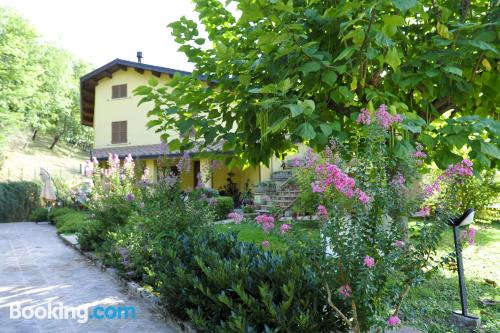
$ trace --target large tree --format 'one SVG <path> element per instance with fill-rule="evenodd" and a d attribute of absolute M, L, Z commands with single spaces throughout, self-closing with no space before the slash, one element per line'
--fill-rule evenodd
<path fill-rule="evenodd" d="M 33 130 L 33 140 L 39 131 L 52 135 L 54 139 L 52 147 L 61 139 L 87 147 L 91 141 L 91 130 L 80 125 L 79 112 L 79 78 L 90 68 L 87 64 L 77 59 L 66 51 L 41 40 L 34 28 L 24 19 L 12 10 L 0 6 L 0 154 L 2 144 L 7 136 L 10 129 L 17 128 L 28 128 Z"/>
<path fill-rule="evenodd" d="M 195 68 L 192 77 L 176 76 L 168 88 L 159 86 L 154 82 L 137 90 L 145 101 L 155 101 L 149 125 L 158 129 L 173 148 L 189 148 L 193 143 L 187 135 L 180 141 L 168 135 L 173 130 L 183 134 L 195 130 L 197 140 L 207 145 L 223 139 L 225 149 L 234 151 L 237 160 L 244 163 L 266 162 L 272 154 L 281 156 L 301 141 L 319 149 L 324 147 L 332 136 L 348 142 L 354 130 L 352 124 L 361 108 L 387 104 L 392 112 L 404 113 L 404 121 L 394 134 L 406 139 L 392 147 L 397 155 L 412 153 L 417 140 L 425 145 L 430 156 L 428 162 L 435 161 L 441 169 L 467 155 L 481 168 L 494 167 L 500 158 L 499 141 L 498 105 L 500 101 L 499 50 L 500 11 L 498 1 L 476 0 L 386 0 L 356 1 L 334 0 L 250 0 L 228 1 L 237 3 L 238 13 L 234 15 L 217 0 L 194 0 L 199 19 L 209 38 L 200 37 L 197 23 L 184 17 L 170 25 L 177 42 Z"/>

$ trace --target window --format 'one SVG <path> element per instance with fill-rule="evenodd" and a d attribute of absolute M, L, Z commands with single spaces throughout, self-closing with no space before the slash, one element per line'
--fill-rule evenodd
<path fill-rule="evenodd" d="M 120 121 L 116 122 L 112 122 L 112 142 L 113 144 L 120 143 L 126 143 L 127 141 L 127 121 Z"/>
<path fill-rule="evenodd" d="M 127 97 L 127 84 L 122 84 L 120 85 L 116 85 L 112 86 L 112 99 L 124 98 Z"/>

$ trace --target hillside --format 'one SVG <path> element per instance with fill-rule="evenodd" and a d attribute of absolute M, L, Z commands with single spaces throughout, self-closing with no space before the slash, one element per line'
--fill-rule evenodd
<path fill-rule="evenodd" d="M 8 143 L 4 150 L 4 159 L 2 168 L 0 170 L 0 181 L 30 180 L 39 179 L 39 172 L 40 168 L 46 169 L 54 178 L 58 178 L 62 180 L 66 183 L 72 183 L 76 182 L 81 178 L 80 173 L 80 169 L 89 157 L 89 153 L 81 150 L 64 142 L 59 142 L 51 151 L 49 148 L 53 138 L 43 135 L 39 135 L 35 141 L 32 141 L 29 134 L 25 132 L 18 132 L 11 135 L 8 139 Z"/>

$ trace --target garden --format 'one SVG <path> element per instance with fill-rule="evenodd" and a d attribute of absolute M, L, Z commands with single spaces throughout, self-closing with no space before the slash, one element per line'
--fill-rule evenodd
<path fill-rule="evenodd" d="M 122 161 L 112 155 L 104 167 L 96 161 L 88 161 L 85 170 L 88 180 L 85 190 L 70 195 L 67 206 L 79 206 L 79 211 L 68 207 L 34 211 L 33 220 L 53 220 L 60 233 L 76 234 L 83 250 L 92 251 L 108 266 L 116 268 L 124 279 L 137 282 L 159 297 L 165 310 L 182 320 L 188 320 L 201 332 L 232 332 L 273 331 L 302 332 L 345 331 L 365 332 L 409 325 L 427 332 L 451 332 L 450 313 L 459 308 L 455 258 L 449 222 L 470 206 L 481 212 L 497 199 L 498 186 L 490 172 L 476 172 L 471 160 L 465 159 L 442 170 L 431 170 L 424 162 L 428 155 L 420 144 L 413 153 L 400 158 L 389 148 L 395 129 L 401 125 L 403 115 L 389 113 L 385 104 L 375 109 L 361 109 L 356 120 L 356 150 L 334 139 L 321 153 L 310 151 L 295 161 L 294 178 L 301 191 L 295 205 L 305 213 L 286 218 L 282 212 L 252 214 L 233 207 L 233 202 L 202 186 L 187 192 L 180 191 L 179 174 L 172 173 L 158 183 L 150 183 L 144 175 L 137 176 L 132 156 Z M 498 307 L 483 305 L 485 301 L 498 302 L 498 289 L 495 281 L 499 272 L 489 256 L 498 252 L 499 229 L 498 222 L 475 224 L 462 230 L 461 245 L 465 253 L 471 311 L 481 315 L 484 332 L 493 332 L 498 329 Z M 177 164 L 181 174 L 185 164 L 182 158 Z"/>
<path fill-rule="evenodd" d="M 499 159 L 500 45 L 499 23 L 500 7 L 496 1 L 396 1 L 238 0 L 234 12 L 218 0 L 193 0 L 198 21 L 183 17 L 169 25 L 179 49 L 195 67 L 191 75 L 174 74 L 165 86 L 154 78 L 133 92 L 150 106 L 148 128 L 157 132 L 164 144 L 179 157 L 175 171 L 152 183 L 145 169 L 139 172 L 131 155 L 123 159 L 111 154 L 107 162 L 87 161 L 84 170 L 86 180 L 80 187 L 62 191 L 55 208 L 37 208 L 38 187 L 30 183 L 0 183 L 0 221 L 22 220 L 29 214 L 32 221 L 52 221 L 60 234 L 76 234 L 81 250 L 91 252 L 108 267 L 113 267 L 123 279 L 135 282 L 159 298 L 162 310 L 204 332 L 385 332 L 410 326 L 423 332 L 463 332 L 471 330 L 454 326 L 452 311 L 459 310 L 459 262 L 455 253 L 453 227 L 465 211 L 474 208 L 475 222 L 459 228 L 457 245 L 463 254 L 470 313 L 482 319 L 473 332 L 500 332 L 499 256 L 500 248 L 498 163 Z M 209 149 L 216 142 L 222 151 L 209 155 L 222 161 L 229 169 L 268 166 L 273 157 L 286 165 L 294 155 L 291 179 L 299 195 L 288 208 L 259 209 L 246 194 L 244 203 L 201 185 L 182 192 L 179 178 L 186 172 L 188 151 Z M 276 186 L 270 182 L 256 186 L 264 192 Z M 304 154 L 299 153 L 301 144 L 309 148 Z"/>

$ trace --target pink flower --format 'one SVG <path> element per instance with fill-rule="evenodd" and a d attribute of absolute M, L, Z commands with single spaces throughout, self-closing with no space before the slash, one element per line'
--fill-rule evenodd
<path fill-rule="evenodd" d="M 274 229 L 275 226 L 273 222 L 264 222 L 262 225 L 262 229 L 263 227 L 264 232 L 268 233 L 273 229 Z"/>
<path fill-rule="evenodd" d="M 430 196 L 434 194 L 434 192 L 440 192 L 441 189 L 438 181 L 435 181 L 435 182 L 429 185 L 425 186 L 424 191 L 424 192 L 426 196 Z"/>
<path fill-rule="evenodd" d="M 133 167 L 133 159 L 131 154 L 128 154 L 125 158 L 124 162 L 124 166 L 125 168 L 129 168 Z"/>
<path fill-rule="evenodd" d="M 365 256 L 363 264 L 365 264 L 363 265 L 369 268 L 373 268 L 371 267 L 375 266 L 375 259 L 369 256 Z"/>
<path fill-rule="evenodd" d="M 366 205 L 369 203 L 370 199 L 371 198 L 362 191 L 363 190 L 356 189 L 355 191 L 358 196 L 359 201 Z"/>
<path fill-rule="evenodd" d="M 91 178 L 94 172 L 94 164 L 89 161 L 86 161 L 85 169 L 84 170 L 85 176 Z"/>
<path fill-rule="evenodd" d="M 227 217 L 233 220 L 235 224 L 239 224 L 241 223 L 243 219 L 243 215 L 236 212 L 230 212 Z"/>
<path fill-rule="evenodd" d="M 396 240 L 394 243 L 395 246 L 399 248 L 402 248 L 404 246 L 404 242 L 401 240 Z"/>
<path fill-rule="evenodd" d="M 329 218 L 328 212 L 325 206 L 321 205 L 320 204 L 317 208 L 316 214 L 319 220 L 325 220 Z"/>
<path fill-rule="evenodd" d="M 338 291 L 343 297 L 347 298 L 351 296 L 352 291 L 349 285 L 347 284 L 346 284 L 342 286 L 338 289 Z"/>
<path fill-rule="evenodd" d="M 264 248 L 268 248 L 270 246 L 270 242 L 266 240 L 264 240 L 261 244 L 262 247 Z"/>
<path fill-rule="evenodd" d="M 387 108 L 385 104 L 381 104 L 378 109 L 376 113 L 376 115 L 377 121 L 379 126 L 385 129 L 389 129 L 392 125 L 393 123 L 398 122 L 402 122 L 403 118 L 400 114 L 392 115 L 391 115 L 387 112 Z"/>
<path fill-rule="evenodd" d="M 397 315 L 391 315 L 387 321 L 387 324 L 390 326 L 395 326 L 401 324 L 401 321 Z"/>
<path fill-rule="evenodd" d="M 390 183 L 391 186 L 402 188 L 405 187 L 405 181 L 404 177 L 402 173 L 398 171 L 394 176 Z"/>
<path fill-rule="evenodd" d="M 325 191 L 325 188 L 320 186 L 319 184 L 320 183 L 316 181 L 311 183 L 312 192 L 315 193 L 321 193 Z"/>
<path fill-rule="evenodd" d="M 280 227 L 280 232 L 281 234 L 285 234 L 287 231 L 291 229 L 291 226 L 289 224 L 283 223 Z"/>
<path fill-rule="evenodd" d="M 476 230 L 475 228 L 470 227 L 468 231 L 468 239 L 469 245 L 473 245 L 475 244 L 475 240 Z"/>
<path fill-rule="evenodd" d="M 141 209 L 144 209 L 145 205 L 144 201 L 143 203 L 142 201 L 139 206 Z"/>
<path fill-rule="evenodd" d="M 371 117 L 370 112 L 369 110 L 365 108 L 366 109 L 362 109 L 356 121 L 360 124 L 369 125 L 371 122 Z"/>
<path fill-rule="evenodd" d="M 428 206 L 424 206 L 426 207 L 423 207 L 420 211 L 415 214 L 416 216 L 421 217 L 426 217 L 430 215 L 430 207 Z"/>

